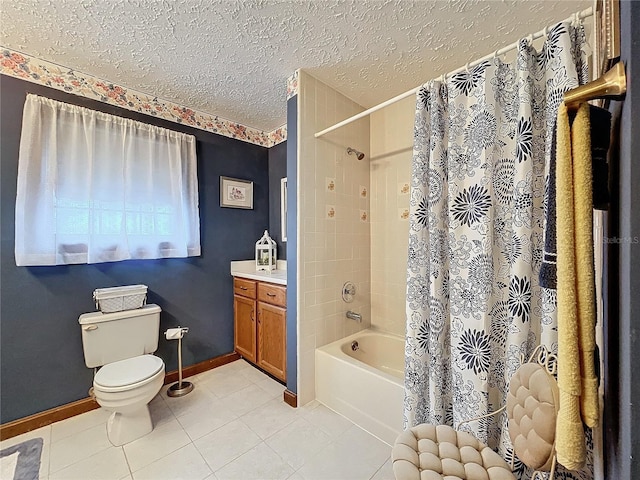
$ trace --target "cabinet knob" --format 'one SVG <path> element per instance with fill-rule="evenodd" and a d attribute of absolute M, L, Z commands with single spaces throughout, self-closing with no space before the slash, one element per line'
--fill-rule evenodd
<path fill-rule="evenodd" d="M 254 321 L 255 320 L 254 315 L 254 310 L 251 310 L 251 321 Z"/>
<path fill-rule="evenodd" d="M 242 290 L 246 291 L 249 289 L 246 287 L 242 286 L 238 287 Z"/>
<path fill-rule="evenodd" d="M 275 297 L 276 295 L 277 294 L 270 293 L 266 293 L 267 296 L 271 297 Z"/>

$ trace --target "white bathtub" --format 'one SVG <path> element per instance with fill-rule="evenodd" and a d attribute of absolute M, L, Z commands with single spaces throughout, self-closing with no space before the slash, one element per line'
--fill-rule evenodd
<path fill-rule="evenodd" d="M 316 399 L 328 407 L 348 418 L 359 426 L 391 445 L 402 429 L 404 394 L 404 338 L 371 330 L 365 330 L 315 350 L 315 365 Z M 352 351 L 353 341 L 358 341 L 358 350 Z"/>

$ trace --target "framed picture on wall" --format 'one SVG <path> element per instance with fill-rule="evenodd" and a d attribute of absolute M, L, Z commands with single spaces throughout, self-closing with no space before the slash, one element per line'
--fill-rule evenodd
<path fill-rule="evenodd" d="M 253 182 L 229 177 L 221 176 L 220 179 L 220 206 L 231 208 L 253 209 Z"/>

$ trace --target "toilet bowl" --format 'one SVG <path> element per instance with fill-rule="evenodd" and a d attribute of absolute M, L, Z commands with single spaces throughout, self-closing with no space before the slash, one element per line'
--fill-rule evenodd
<path fill-rule="evenodd" d="M 107 422 L 107 432 L 110 442 L 117 447 L 137 439 L 151 432 L 153 427 L 148 404 L 159 392 L 164 382 L 165 372 L 164 361 L 151 353 L 156 351 L 158 344 L 160 309 L 157 305 L 147 305 L 139 309 L 107 313 L 95 312 L 83 314 L 79 317 L 82 333 L 83 348 L 87 367 L 92 368 L 101 367 L 94 376 L 93 387 L 95 398 L 99 405 L 112 413 Z"/>
<path fill-rule="evenodd" d="M 163 361 L 158 357 L 151 355 L 142 355 L 105 365 L 96 374 L 93 384 L 96 401 L 104 408 L 112 413 L 107 422 L 107 432 L 109 440 L 113 445 L 118 446 L 128 443 L 151 432 L 153 427 L 148 404 L 159 392 L 164 382 L 165 369 Z"/>

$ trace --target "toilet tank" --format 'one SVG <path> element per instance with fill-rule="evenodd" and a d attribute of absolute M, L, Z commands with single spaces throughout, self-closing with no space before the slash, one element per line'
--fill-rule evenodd
<path fill-rule="evenodd" d="M 158 343 L 161 308 L 156 305 L 150 304 L 141 308 L 110 313 L 93 312 L 80 315 L 79 322 L 81 329 L 86 367 L 92 368 L 144 354 L 149 354 L 157 351 Z"/>

